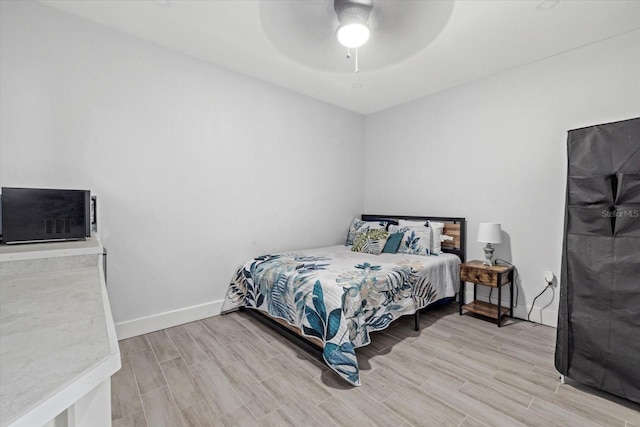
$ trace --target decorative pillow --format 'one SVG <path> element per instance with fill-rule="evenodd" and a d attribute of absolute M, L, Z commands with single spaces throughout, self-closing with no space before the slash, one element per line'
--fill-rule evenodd
<path fill-rule="evenodd" d="M 384 253 L 397 253 L 400 245 L 402 241 L 404 234 L 402 233 L 394 233 L 390 234 L 384 247 L 382 251 Z"/>
<path fill-rule="evenodd" d="M 422 255 L 430 255 L 431 233 L 431 228 L 423 226 L 425 225 L 415 227 L 401 226 L 397 226 L 391 225 L 388 231 L 392 233 L 401 232 L 404 234 L 399 248 L 397 253 L 404 253 Z"/>
<path fill-rule="evenodd" d="M 442 243 L 441 237 L 443 234 L 445 224 L 441 222 L 428 221 L 428 225 L 432 230 L 432 235 L 430 248 L 431 254 L 436 255 L 444 253 L 441 248 L 441 241 Z"/>
<path fill-rule="evenodd" d="M 354 218 L 350 226 L 345 245 L 353 245 L 356 234 L 359 232 L 375 229 L 379 229 L 386 230 L 387 222 L 383 221 L 377 222 L 371 222 L 363 221 L 357 218 Z"/>
<path fill-rule="evenodd" d="M 382 251 L 390 234 L 383 229 L 372 229 L 357 233 L 352 247 L 352 251 L 379 255 Z"/>

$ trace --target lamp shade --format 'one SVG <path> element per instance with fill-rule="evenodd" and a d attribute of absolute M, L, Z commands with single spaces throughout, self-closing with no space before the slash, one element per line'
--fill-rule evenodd
<path fill-rule="evenodd" d="M 501 233 L 501 225 L 498 223 L 479 223 L 477 241 L 484 243 L 498 244 L 502 242 Z"/>

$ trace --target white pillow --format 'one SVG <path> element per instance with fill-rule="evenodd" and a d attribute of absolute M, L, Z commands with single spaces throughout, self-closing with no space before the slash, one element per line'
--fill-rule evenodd
<path fill-rule="evenodd" d="M 429 226 L 432 230 L 432 235 L 430 248 L 431 250 L 431 254 L 437 255 L 438 254 L 442 254 L 443 252 L 441 248 L 441 237 L 443 234 L 445 223 L 439 222 L 429 221 Z"/>
<path fill-rule="evenodd" d="M 397 253 L 404 253 L 420 255 L 430 255 L 431 228 L 422 225 L 413 227 L 407 226 L 401 226 L 389 225 L 389 233 L 403 233 L 403 237 L 399 248 L 398 249 Z"/>
<path fill-rule="evenodd" d="M 398 219 L 398 225 L 401 226 L 408 226 L 412 227 L 423 226 L 427 227 L 427 221 L 418 221 L 404 220 L 400 219 L 399 221 Z"/>
<path fill-rule="evenodd" d="M 429 250 L 431 255 L 437 255 L 443 253 L 441 246 L 441 236 L 443 232 L 445 224 L 441 222 L 429 221 L 420 221 L 402 220 L 398 220 L 399 226 L 404 227 L 408 226 L 411 227 L 418 227 L 422 226 L 431 228 L 431 239 L 429 245 Z"/>

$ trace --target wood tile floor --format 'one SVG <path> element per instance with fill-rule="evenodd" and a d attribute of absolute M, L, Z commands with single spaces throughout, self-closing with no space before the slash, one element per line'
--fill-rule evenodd
<path fill-rule="evenodd" d="M 421 315 L 421 331 L 413 332 L 413 317 L 402 318 L 386 330 L 372 334 L 372 345 L 357 350 L 363 386 L 353 388 L 341 380 L 317 359 L 244 313 L 215 317 L 121 341 L 122 368 L 112 379 L 112 426 L 355 426 L 427 426 L 438 425 L 465 426 L 640 426 L 640 405 L 573 383 L 561 384 L 553 365 L 555 329 L 526 322 L 509 320 L 503 328 L 471 315 L 458 316 L 456 304 L 427 311 Z"/>

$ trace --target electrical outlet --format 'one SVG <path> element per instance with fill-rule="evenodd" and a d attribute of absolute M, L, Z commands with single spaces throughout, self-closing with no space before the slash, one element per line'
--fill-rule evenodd
<path fill-rule="evenodd" d="M 544 275 L 544 279 L 549 285 L 553 285 L 555 277 L 552 271 L 546 271 Z"/>

